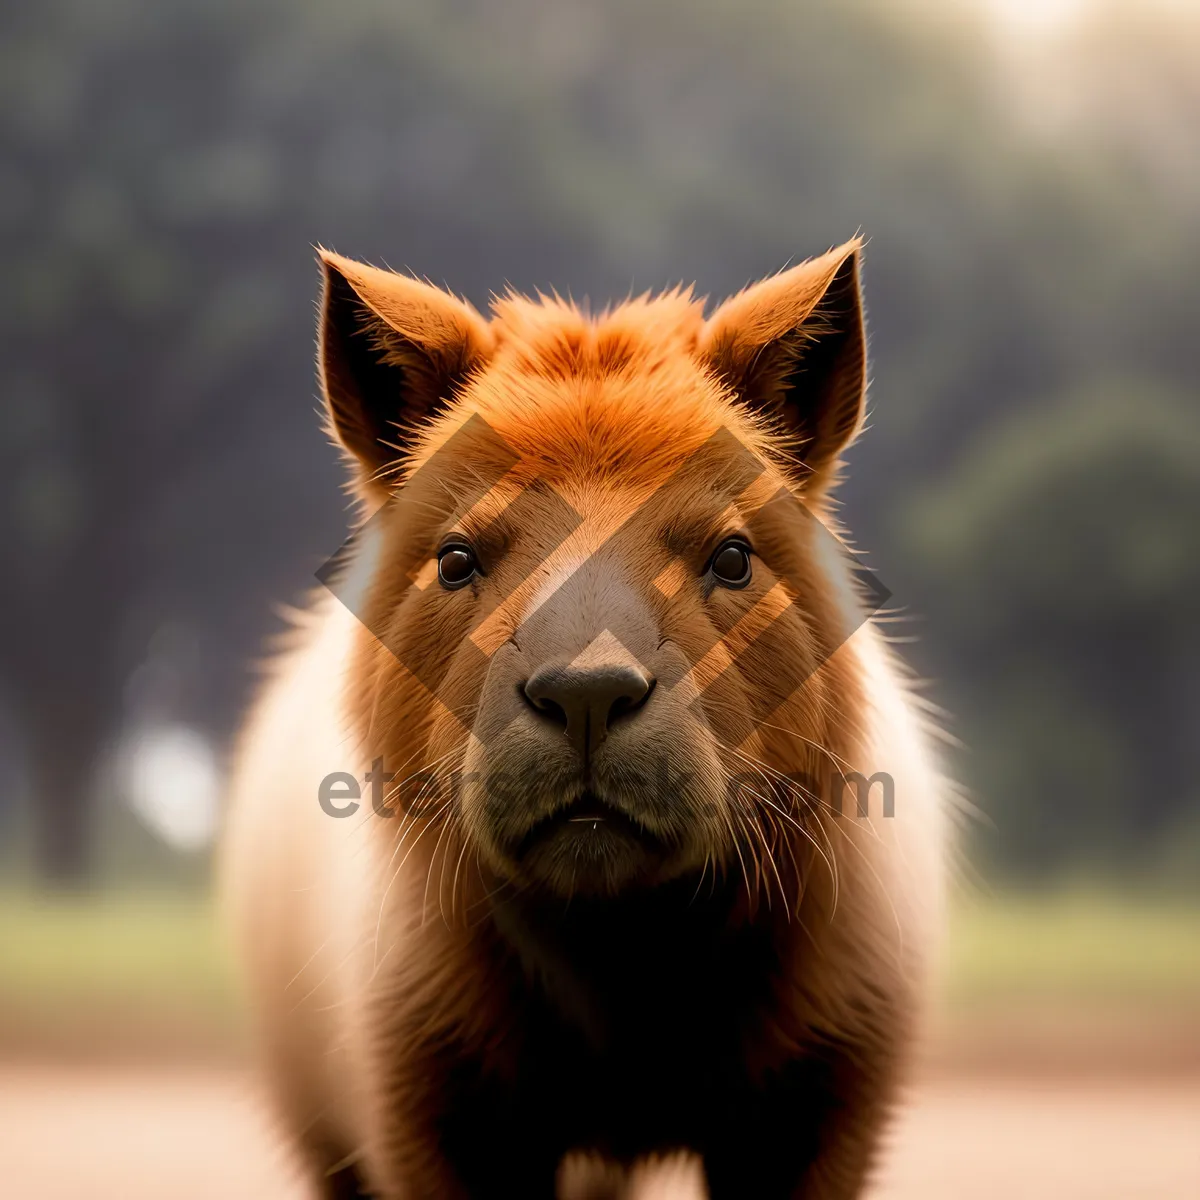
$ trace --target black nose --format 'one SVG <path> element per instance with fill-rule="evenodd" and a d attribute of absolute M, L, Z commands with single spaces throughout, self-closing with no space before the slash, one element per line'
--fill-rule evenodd
<path fill-rule="evenodd" d="M 523 693 L 533 707 L 562 725 L 567 736 L 586 762 L 607 735 L 610 725 L 620 717 L 634 712 L 645 703 L 654 686 L 654 679 L 633 666 L 621 664 L 581 667 L 558 664 L 546 664 L 539 668 L 523 685 Z"/>

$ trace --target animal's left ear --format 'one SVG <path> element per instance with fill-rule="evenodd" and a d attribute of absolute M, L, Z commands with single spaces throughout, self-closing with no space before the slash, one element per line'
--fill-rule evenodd
<path fill-rule="evenodd" d="M 864 415 L 867 371 L 865 331 L 859 280 L 860 239 L 855 239 L 820 257 L 805 262 L 750 287 L 726 301 L 706 323 L 700 349 L 707 363 L 747 406 L 763 414 L 795 442 L 797 454 L 819 487 L 831 482 L 838 456 L 859 431 Z"/>

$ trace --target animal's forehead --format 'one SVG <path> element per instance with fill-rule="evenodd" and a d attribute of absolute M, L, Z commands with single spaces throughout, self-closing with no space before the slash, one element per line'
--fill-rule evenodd
<path fill-rule="evenodd" d="M 628 489 L 656 486 L 683 468 L 697 452 L 711 463 L 718 459 L 712 440 L 725 430 L 724 458 L 772 457 L 770 440 L 697 353 L 697 335 L 702 322 L 698 306 L 678 294 L 649 301 L 635 301 L 593 320 L 570 306 L 552 302 L 541 305 L 510 299 L 498 303 L 499 347 L 490 361 L 477 370 L 442 420 L 429 428 L 415 457 L 416 465 L 434 457 L 490 472 L 511 470 L 564 487 L 584 481 Z"/>
<path fill-rule="evenodd" d="M 438 482 L 440 525 L 445 533 L 454 527 L 482 546 L 535 548 L 558 547 L 590 555 L 603 547 L 634 552 L 650 545 L 665 546 L 676 553 L 720 535 L 748 528 L 765 505 L 780 493 L 781 479 L 777 471 L 741 443 L 726 427 L 722 427 L 698 444 L 691 438 L 688 452 L 661 453 L 657 470 L 612 471 L 575 469 L 571 462 L 525 458 L 494 464 L 491 477 L 482 475 L 471 460 L 447 463 L 447 472 Z"/>
<path fill-rule="evenodd" d="M 498 346 L 490 361 L 476 370 L 457 399 L 436 423 L 428 427 L 410 463 L 410 473 L 433 477 L 439 507 L 449 521 L 473 509 L 478 519 L 493 518 L 521 498 L 506 520 L 509 525 L 556 524 L 546 506 L 565 507 L 566 518 L 611 522 L 647 503 L 660 523 L 670 516 L 720 514 L 755 478 L 774 473 L 770 465 L 780 461 L 769 436 L 702 360 L 696 348 L 703 321 L 698 304 L 677 293 L 653 299 L 633 301 L 595 319 L 562 302 L 535 303 L 511 297 L 496 303 Z"/>
<path fill-rule="evenodd" d="M 537 302 L 511 293 L 492 302 L 492 325 L 498 349 L 497 357 L 525 370 L 552 376 L 609 374 L 625 369 L 648 370 L 695 351 L 704 326 L 702 303 L 692 298 L 690 290 L 679 289 L 656 296 L 641 296 L 592 317 L 572 302 L 543 297 Z"/>
<path fill-rule="evenodd" d="M 676 505 L 691 496 L 701 508 L 739 495 L 753 479 L 768 474 L 777 479 L 777 456 L 759 430 L 746 421 L 704 380 L 682 379 L 668 391 L 634 378 L 625 380 L 528 380 L 513 389 L 500 405 L 466 401 L 445 428 L 440 443 L 425 460 L 453 489 L 476 494 L 526 489 L 552 493 L 589 506 L 610 497 L 641 502 L 657 496 Z"/>

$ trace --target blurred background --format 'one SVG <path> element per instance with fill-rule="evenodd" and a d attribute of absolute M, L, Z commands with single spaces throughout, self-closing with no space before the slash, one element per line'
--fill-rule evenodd
<path fill-rule="evenodd" d="M 251 662 L 347 530 L 338 466 L 319 430 L 314 368 L 315 243 L 441 281 L 484 308 L 493 289 L 554 287 L 597 302 L 684 279 L 713 297 L 863 231 L 873 359 L 872 418 L 842 493 L 848 523 L 905 615 L 895 628 L 964 747 L 955 764 L 984 815 L 968 832 L 971 875 L 957 904 L 924 1099 L 905 1122 L 882 1196 L 993 1194 L 956 1174 L 1000 1158 L 996 1196 L 1200 1196 L 1200 1154 L 1180 1135 L 1200 1123 L 1200 269 L 1200 6 L 1193 0 L 611 0 L 457 0 L 421 5 L 385 0 L 44 0 L 0 13 L 0 539 L 0 1078 L 0 1187 L 41 1174 L 38 1195 L 149 1196 L 175 1170 L 174 1195 L 242 1195 L 260 1168 L 265 1195 L 278 1195 L 268 1135 L 231 1117 L 242 1050 L 236 1003 L 206 887 L 227 746 L 255 682 Z M 77 1123 L 88 1187 L 50 1170 L 49 1143 Z"/>

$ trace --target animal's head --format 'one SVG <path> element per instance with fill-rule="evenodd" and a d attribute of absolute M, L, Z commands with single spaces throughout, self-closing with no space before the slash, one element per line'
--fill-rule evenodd
<path fill-rule="evenodd" d="M 384 758 L 410 839 L 414 822 L 440 824 L 461 868 L 559 893 L 608 894 L 708 871 L 754 874 L 801 870 L 804 783 L 824 776 L 826 759 L 851 738 L 860 704 L 853 666 L 837 650 L 858 618 L 838 544 L 828 529 L 827 499 L 843 451 L 862 423 L 866 367 L 857 240 L 744 290 L 708 317 L 686 291 L 639 298 L 594 318 L 559 300 L 501 297 L 487 320 L 467 304 L 426 284 L 326 253 L 319 353 L 331 429 L 347 453 L 366 517 L 369 579 L 356 609 L 364 628 L 351 675 L 351 701 L 370 755 Z"/>

